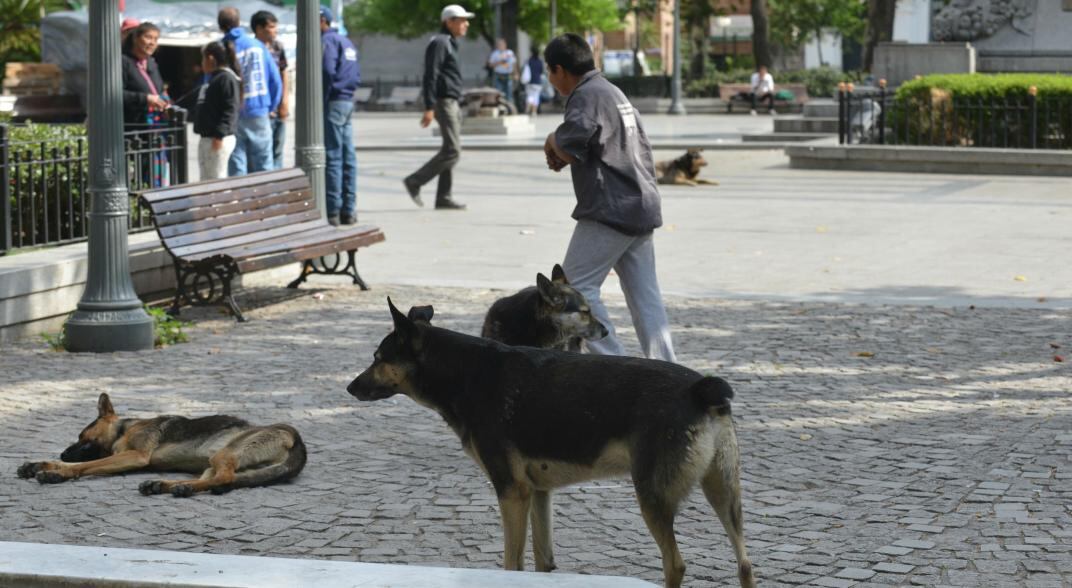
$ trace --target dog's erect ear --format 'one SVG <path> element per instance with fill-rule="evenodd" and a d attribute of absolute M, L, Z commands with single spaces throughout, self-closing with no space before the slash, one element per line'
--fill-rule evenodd
<path fill-rule="evenodd" d="M 555 287 L 551 280 L 550 280 L 541 273 L 537 273 L 537 285 L 538 291 L 541 297 L 548 305 L 555 306 L 559 304 L 560 300 Z"/>
<path fill-rule="evenodd" d="M 569 282 L 560 264 L 555 264 L 552 271 L 551 281 L 558 284 L 563 285 L 568 285 Z"/>
<path fill-rule="evenodd" d="M 388 302 L 394 325 L 395 332 L 400 338 L 403 343 L 410 344 L 413 340 L 416 334 L 416 329 L 414 323 L 397 309 L 388 296 Z"/>
<path fill-rule="evenodd" d="M 98 399 L 98 417 L 102 417 L 114 415 L 115 412 L 109 397 L 107 393 L 101 393 Z"/>
<path fill-rule="evenodd" d="M 429 325 L 434 313 L 434 308 L 430 305 L 425 306 L 415 306 L 410 309 L 408 313 L 408 317 L 411 321 L 429 323 Z"/>

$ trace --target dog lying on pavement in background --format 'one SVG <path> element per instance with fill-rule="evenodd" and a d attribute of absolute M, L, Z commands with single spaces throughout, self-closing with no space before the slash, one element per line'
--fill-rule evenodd
<path fill-rule="evenodd" d="M 406 317 L 387 299 L 395 329 L 383 339 L 375 353 L 373 364 L 351 382 L 346 390 L 360 401 L 377 401 L 400 393 L 438 412 L 461 440 L 464 449 L 484 471 L 497 493 L 504 532 L 504 567 L 509 570 L 523 570 L 527 520 L 531 514 L 535 569 L 546 572 L 554 569 L 551 496 L 554 489 L 592 479 L 631 475 L 642 515 L 662 554 L 665 587 L 679 588 L 686 570 L 672 529 L 677 509 L 698 482 L 723 525 L 736 555 L 740 584 L 749 588 L 756 585 L 744 542 L 739 476 L 739 452 L 730 407 L 733 391 L 725 381 L 668 362 L 628 357 L 580 354 L 527 347 L 514 347 L 432 326 L 433 309 L 429 306 L 412 308 Z"/>
<path fill-rule="evenodd" d="M 179 416 L 163 416 L 147 419 L 121 418 L 117 416 L 107 394 L 102 392 L 98 400 L 98 417 L 80 432 L 78 441 L 61 453 L 61 461 L 28 462 L 17 468 L 19 478 L 34 478 L 42 484 L 58 483 L 88 475 L 110 475 L 146 469 L 162 471 L 181 471 L 200 475 L 199 479 L 145 481 L 138 489 L 144 495 L 170 493 L 177 497 L 188 497 L 197 492 L 209 490 L 217 494 L 239 488 L 265 485 L 288 481 L 301 473 L 306 461 L 306 448 L 298 432 L 289 425 L 254 426 L 233 416 L 219 415 L 190 419 Z"/>
<path fill-rule="evenodd" d="M 712 185 L 718 185 L 719 182 L 698 178 L 701 169 L 709 164 L 702 155 L 702 149 L 696 148 L 689 148 L 685 154 L 675 159 L 656 162 L 656 175 L 658 184 L 686 185 L 693 186 L 701 184 Z"/>
<path fill-rule="evenodd" d="M 485 317 L 481 336 L 509 345 L 521 345 L 542 348 L 570 349 L 579 352 L 581 339 L 597 340 L 607 336 L 608 329 L 595 318 L 585 297 L 570 285 L 560 264 L 553 267 L 551 280 L 541 273 L 537 273 L 537 285 L 528 287 L 510 296 L 499 299 L 491 306 Z"/>

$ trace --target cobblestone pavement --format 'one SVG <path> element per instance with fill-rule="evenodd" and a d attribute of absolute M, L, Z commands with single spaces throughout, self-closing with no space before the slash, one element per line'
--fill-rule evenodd
<path fill-rule="evenodd" d="M 439 417 L 404 398 L 358 404 L 343 388 L 370 361 L 373 349 L 390 327 L 385 294 L 402 306 L 433 303 L 439 325 L 475 334 L 484 311 L 501 291 L 379 286 L 371 292 L 330 285 L 296 292 L 262 287 L 242 296 L 252 322 L 237 325 L 209 310 L 191 312 L 190 343 L 144 353 L 65 355 L 30 341 L 5 349 L 0 359 L 0 473 L 0 529 L 5 540 L 489 568 L 501 566 L 502 538 L 493 491 Z M 747 541 L 762 586 L 918 585 L 1058 587 L 1072 585 L 1072 367 L 1053 358 L 1072 349 L 1072 311 L 1050 309 L 945 309 L 671 298 L 669 309 L 681 363 L 731 380 L 738 393 L 734 406 L 742 449 Z M 233 413 L 261 423 L 288 421 L 301 431 L 311 452 L 305 472 L 292 484 L 186 499 L 139 496 L 136 486 L 152 474 L 84 479 L 53 487 L 16 479 L 14 470 L 22 461 L 55 457 L 94 416 L 96 394 L 107 390 L 120 413 L 136 415 Z M 572 487 L 556 495 L 555 543 L 560 571 L 661 579 L 659 553 L 646 531 L 627 480 L 609 480 Z M 733 557 L 719 523 L 697 492 L 679 514 L 677 532 L 686 561 L 688 586 L 733 585 Z M 628 324 L 621 300 L 611 299 L 617 325 Z"/>

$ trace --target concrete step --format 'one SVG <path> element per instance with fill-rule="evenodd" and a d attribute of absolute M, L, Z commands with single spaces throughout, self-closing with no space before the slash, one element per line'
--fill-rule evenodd
<path fill-rule="evenodd" d="M 771 142 L 783 143 L 798 142 L 803 142 L 830 137 L 828 133 L 809 133 L 805 132 L 799 133 L 792 133 L 773 132 L 767 133 L 746 134 L 742 135 L 742 141 L 748 143 Z"/>
<path fill-rule="evenodd" d="M 74 586 L 97 588 L 138 587 L 288 588 L 298 586 L 315 586 L 319 588 L 450 588 L 497 588 L 503 586 L 522 588 L 653 588 L 653 584 L 634 578 L 561 573 L 543 574 L 497 570 L 426 567 L 405 565 L 230 555 L 153 550 L 0 542 L 0 585 L 40 588 L 58 588 Z"/>
<path fill-rule="evenodd" d="M 811 100 L 804 105 L 803 113 L 806 118 L 836 118 L 838 114 L 838 105 L 835 99 L 815 99 Z"/>
<path fill-rule="evenodd" d="M 774 120 L 774 132 L 797 133 L 837 133 L 838 127 L 838 121 L 836 117 L 809 118 L 799 117 L 780 117 Z"/>

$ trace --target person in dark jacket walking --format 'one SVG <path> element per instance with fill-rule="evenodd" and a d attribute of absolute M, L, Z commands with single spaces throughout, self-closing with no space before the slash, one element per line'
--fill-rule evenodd
<path fill-rule="evenodd" d="M 457 38 L 464 36 L 469 29 L 469 19 L 475 15 L 458 5 L 449 5 L 441 11 L 442 30 L 430 40 L 425 53 L 425 66 L 422 86 L 425 111 L 420 122 L 422 128 L 428 127 L 434 117 L 439 124 L 443 144 L 439 152 L 421 168 L 403 180 L 406 191 L 417 205 L 424 206 L 419 193 L 420 188 L 434 177 L 439 176 L 435 205 L 436 209 L 460 210 L 466 207 L 452 198 L 452 170 L 460 158 L 461 151 L 460 140 L 461 115 L 458 102 L 462 94 L 462 78 L 457 54 L 458 48 Z"/>
<path fill-rule="evenodd" d="M 221 42 L 217 41 L 207 44 L 202 50 L 202 70 L 209 78 L 208 83 L 201 86 L 197 101 L 194 130 L 201 138 L 198 147 L 198 161 L 201 181 L 227 177 L 227 164 L 235 145 L 239 111 L 241 106 L 241 80 L 237 73 L 239 69 L 233 49 Z"/>
<path fill-rule="evenodd" d="M 360 75 L 357 50 L 349 39 L 331 27 L 333 15 L 329 8 L 320 6 L 320 26 L 322 34 L 323 62 L 323 83 L 326 167 L 326 210 L 329 223 L 349 225 L 356 223 L 356 197 L 357 165 L 352 132 L 353 94 L 360 81 Z"/>

